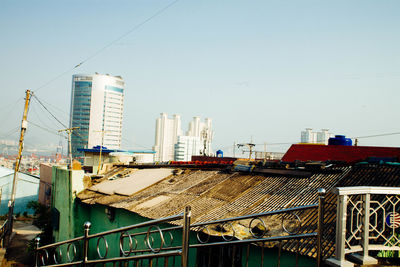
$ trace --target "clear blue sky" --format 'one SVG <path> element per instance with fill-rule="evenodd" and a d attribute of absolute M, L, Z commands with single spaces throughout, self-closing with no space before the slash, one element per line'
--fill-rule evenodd
<path fill-rule="evenodd" d="M 400 26 L 400 1 L 291 1 L 181 0 L 167 10 L 72 71 L 68 72 L 53 82 L 37 91 L 37 96 L 48 104 L 54 113 L 67 124 L 70 104 L 71 76 L 76 73 L 106 73 L 123 76 L 126 83 L 123 135 L 125 148 L 151 148 L 154 143 L 155 120 L 161 112 L 182 114 L 184 129 L 192 116 L 212 117 L 215 131 L 214 149 L 231 147 L 233 142 L 248 142 L 252 136 L 255 143 L 295 142 L 300 140 L 300 132 L 307 127 L 316 129 L 327 128 L 334 133 L 353 137 L 400 131 L 398 123 L 400 91 Z M 20 123 L 23 103 L 21 99 L 26 89 L 36 89 L 74 66 L 151 16 L 171 2 L 155 0 L 106 1 L 102 0 L 36 1 L 18 1 L 4 0 L 0 9 L 0 67 L 1 73 L 0 124 L 0 138 L 17 140 L 18 130 L 13 131 Z M 27 146 L 35 144 L 49 145 L 58 143 L 58 137 L 30 124 L 27 135 Z M 37 103 L 33 101 L 28 120 L 54 130 L 63 128 L 43 111 Z M 400 146 L 400 135 L 365 139 L 360 140 L 362 145 Z M 284 148 L 270 146 L 268 150 L 281 150 Z"/>

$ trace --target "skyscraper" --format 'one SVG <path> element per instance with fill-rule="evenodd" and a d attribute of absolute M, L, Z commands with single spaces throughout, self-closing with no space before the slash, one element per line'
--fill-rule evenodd
<path fill-rule="evenodd" d="M 110 149 L 119 149 L 121 145 L 122 134 L 123 106 L 125 82 L 120 76 L 103 75 L 97 73 L 93 75 L 73 75 L 72 84 L 70 120 L 70 127 L 79 127 L 79 129 L 74 131 L 71 138 L 72 142 L 72 153 L 73 157 L 81 157 L 83 154 L 77 151 L 77 148 L 92 148 L 93 146 L 102 145 Z"/>
<path fill-rule="evenodd" d="M 161 113 L 161 117 L 157 119 L 156 124 L 155 144 L 153 149 L 156 150 L 155 161 L 163 162 L 172 160 L 183 161 L 190 161 L 193 155 L 211 155 L 212 152 L 211 145 L 213 135 L 212 126 L 212 119 L 206 118 L 204 122 L 200 122 L 200 117 L 196 116 L 189 124 L 189 129 L 184 136 L 181 127 L 181 119 L 179 115 L 175 115 L 170 119 L 166 113 Z"/>
<path fill-rule="evenodd" d="M 181 120 L 179 115 L 173 115 L 173 119 L 169 119 L 167 113 L 161 113 L 161 117 L 156 120 L 156 129 L 154 151 L 156 151 L 155 160 L 160 162 L 174 160 L 174 145 L 176 144 L 178 136 L 182 135 L 181 124 Z"/>

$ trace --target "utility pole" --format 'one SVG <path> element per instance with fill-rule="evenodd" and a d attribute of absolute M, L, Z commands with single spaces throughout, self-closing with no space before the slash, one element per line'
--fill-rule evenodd
<path fill-rule="evenodd" d="M 12 233 L 13 225 L 13 214 L 15 203 L 16 189 L 17 181 L 17 177 L 22 156 L 23 144 L 25 134 L 27 127 L 27 117 L 29 106 L 31 96 L 31 92 L 30 90 L 26 90 L 25 104 L 24 109 L 23 116 L 21 124 L 21 131 L 20 135 L 19 144 L 18 156 L 16 159 L 13 180 L 11 196 L 8 206 L 9 206 L 8 223 L 6 238 L 6 243 L 8 247 L 10 240 L 10 238 Z"/>
<path fill-rule="evenodd" d="M 248 147 L 249 151 L 243 151 L 245 152 L 249 152 L 249 160 L 251 160 L 251 156 L 253 152 L 253 147 L 255 147 L 255 144 L 251 142 L 252 143 L 248 143 L 238 144 L 237 145 L 238 148 L 243 147 Z"/>
<path fill-rule="evenodd" d="M 101 161 L 102 151 L 104 140 L 104 134 L 109 131 L 102 130 L 101 131 L 97 131 L 95 132 L 100 132 L 102 133 L 101 144 L 100 148 L 99 163 L 97 171 L 97 175 L 99 174 L 101 166 Z"/>
<path fill-rule="evenodd" d="M 63 131 L 67 132 L 68 136 L 69 153 L 70 164 L 69 168 L 72 169 L 72 153 L 71 136 L 73 131 L 80 128 L 81 127 L 70 127 L 72 128 L 68 128 L 57 131 L 59 132 L 63 132 Z"/>

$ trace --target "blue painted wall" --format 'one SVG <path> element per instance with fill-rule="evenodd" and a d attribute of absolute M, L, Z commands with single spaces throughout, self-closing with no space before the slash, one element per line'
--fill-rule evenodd
<path fill-rule="evenodd" d="M 27 203 L 30 201 L 38 201 L 38 194 L 40 179 L 37 177 L 22 173 L 18 173 L 18 178 L 16 188 L 17 189 L 16 194 L 14 213 L 20 213 L 27 212 L 32 215 L 33 211 L 26 208 Z M 4 167 L 0 167 L 0 181 L 1 195 L 0 214 L 3 215 L 8 213 L 8 201 L 10 200 L 11 194 L 14 171 L 10 169 Z"/>

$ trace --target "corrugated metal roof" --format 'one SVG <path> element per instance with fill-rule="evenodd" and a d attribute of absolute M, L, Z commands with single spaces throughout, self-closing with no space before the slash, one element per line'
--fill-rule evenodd
<path fill-rule="evenodd" d="M 218 171 L 188 170 L 179 175 L 169 176 L 163 179 L 157 179 L 157 182 L 140 191 L 132 190 L 132 194 L 128 196 L 123 196 L 114 191 L 122 186 L 126 188 L 137 186 L 138 180 L 127 178 L 123 178 L 113 181 L 107 181 L 97 184 L 94 188 L 102 188 L 101 192 L 93 192 L 93 187 L 78 194 L 78 198 L 84 203 L 91 204 L 100 204 L 128 210 L 148 218 L 159 218 L 181 213 L 185 206 L 191 205 L 192 211 L 192 223 L 207 221 L 263 212 L 301 205 L 314 204 L 318 202 L 317 189 L 322 187 L 328 190 L 332 188 L 347 175 L 352 167 L 341 167 L 325 173 L 316 173 L 307 178 L 276 176 L 268 176 L 240 173 L 226 173 Z M 310 224 L 314 226 L 314 214 L 307 217 Z M 304 254 L 314 255 L 309 251 L 313 245 L 309 244 L 310 249 L 304 249 Z M 311 231 L 312 227 L 306 227 L 302 231 Z M 269 221 L 272 226 L 278 223 Z M 147 172 L 150 180 L 152 173 Z M 109 186 L 116 182 L 115 186 Z"/>
<path fill-rule="evenodd" d="M 334 187 L 341 186 L 400 186 L 400 166 L 380 165 L 362 165 L 353 167 L 338 167 L 322 173 L 315 173 L 307 178 L 276 176 L 267 176 L 239 173 L 226 173 L 217 171 L 187 170 L 181 174 L 167 177 L 130 196 L 123 196 L 116 194 L 106 195 L 88 190 L 82 192 L 77 196 L 86 204 L 101 204 L 128 210 L 148 218 L 158 218 L 180 213 L 189 204 L 192 208 L 192 222 L 194 223 L 263 212 L 302 205 L 314 204 L 318 203 L 317 188 L 325 188 L 328 192 L 326 199 L 325 214 L 324 256 L 329 258 L 334 252 L 335 227 L 336 215 L 336 196 L 328 191 Z M 313 210 L 301 214 L 302 222 L 301 233 L 314 232 L 317 224 L 317 213 Z M 301 254 L 316 257 L 315 240 L 308 240 L 301 240 L 299 250 Z M 295 252 L 297 248 L 297 241 L 283 243 L 283 249 Z M 273 218 L 269 218 L 268 224 L 274 225 Z M 121 184 L 125 184 L 124 178 L 119 178 Z M 134 181 L 129 181 L 130 185 L 134 185 Z"/>
<path fill-rule="evenodd" d="M 205 221 L 262 212 L 296 206 L 317 203 L 317 189 L 323 187 L 329 190 L 346 175 L 350 167 L 342 167 L 335 173 L 315 174 L 308 178 L 299 178 L 276 176 L 266 176 L 236 173 L 224 173 L 217 171 L 187 171 L 180 175 L 172 176 L 162 179 L 160 175 L 153 181 L 151 172 L 143 172 L 141 179 L 148 181 L 148 187 L 143 190 L 139 180 L 132 178 L 121 178 L 114 181 L 106 181 L 96 185 L 82 192 L 78 196 L 85 203 L 91 204 L 98 203 L 128 210 L 148 218 L 158 218 L 182 212 L 183 208 L 189 204 L 192 208 L 192 222 Z M 98 194 L 91 191 L 98 191 Z"/>
<path fill-rule="evenodd" d="M 89 188 L 89 190 L 98 192 L 109 195 L 117 194 L 120 195 L 129 196 L 144 189 L 149 186 L 171 175 L 172 175 L 172 169 L 149 169 L 137 170 L 123 178 L 114 180 L 107 180 L 93 186 Z"/>

